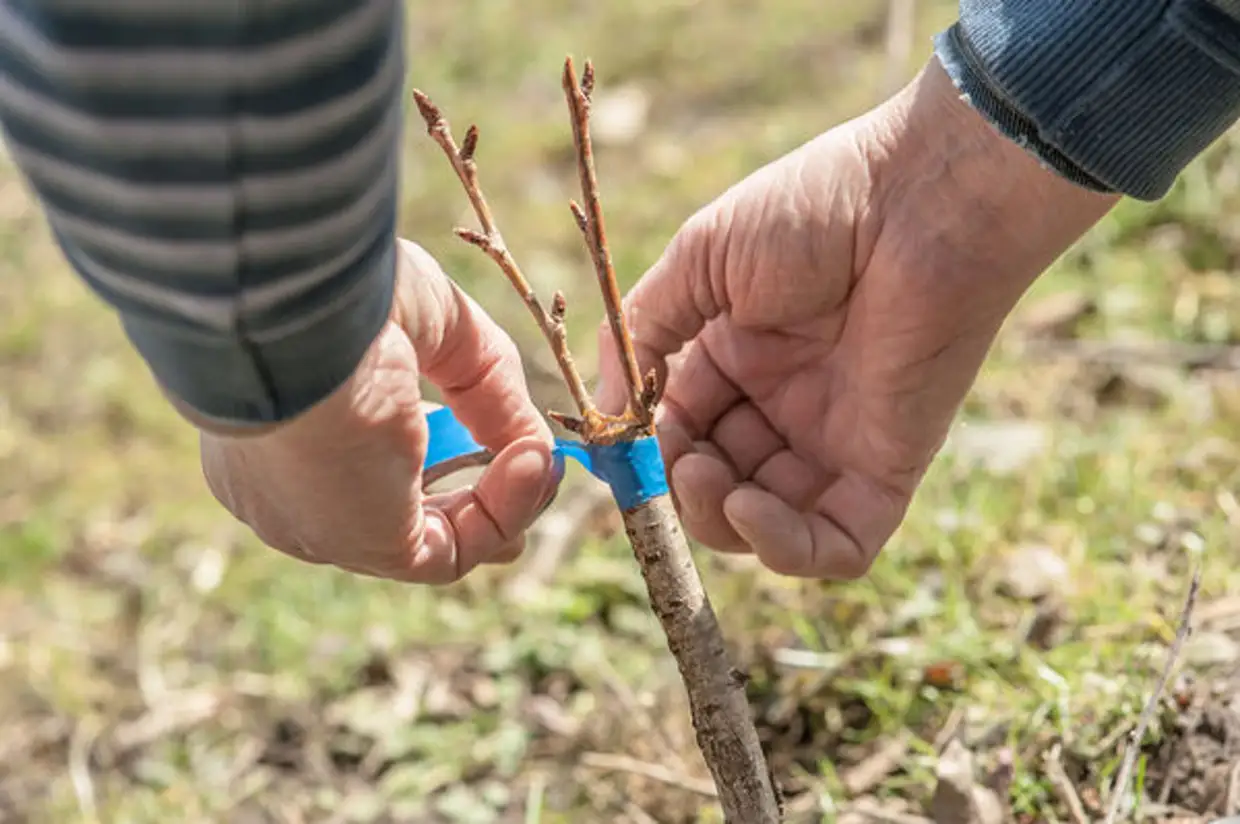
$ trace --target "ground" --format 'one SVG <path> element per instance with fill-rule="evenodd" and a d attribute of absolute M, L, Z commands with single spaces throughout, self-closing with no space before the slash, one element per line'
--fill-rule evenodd
<path fill-rule="evenodd" d="M 449 589 L 407 588 L 299 565 L 263 548 L 217 508 L 198 476 L 194 436 L 163 403 L 110 315 L 67 271 L 14 170 L 1 166 L 0 192 L 0 820 L 18 822 L 631 822 L 717 822 L 676 675 L 622 534 L 591 481 L 573 474 L 518 567 L 486 570 Z M 1194 564 L 1204 569 L 1193 632 L 1134 769 L 1132 815 L 1201 822 L 1237 803 L 1240 726 L 1228 703 L 1237 683 L 1240 437 L 1240 134 L 1220 141 L 1159 204 L 1124 203 L 1038 282 L 1007 326 L 903 526 L 866 580 L 844 584 L 791 581 L 703 552 L 698 557 L 736 658 L 749 673 L 751 701 L 793 821 L 915 821 L 931 812 L 940 755 L 965 749 L 1017 822 L 1069 820 L 1068 797 L 1099 819 L 1126 743 L 1165 659 Z M 885 88 L 884 2 L 656 2 L 566 4 L 557 0 L 465 0 L 412 6 L 410 83 L 428 91 L 456 123 L 481 125 L 480 167 L 505 234 L 539 290 L 565 289 L 583 363 L 591 363 L 597 296 L 565 200 L 575 194 L 559 67 L 568 52 L 597 62 L 599 169 L 617 265 L 628 284 L 652 261 L 682 219 L 748 171 L 878 101 Z M 470 217 L 450 172 L 410 111 L 401 223 L 525 344 L 539 400 L 564 408 L 529 320 L 484 259 L 449 235 Z M 928 53 L 929 35 L 951 19 L 954 4 L 921 2 L 905 78 Z"/>

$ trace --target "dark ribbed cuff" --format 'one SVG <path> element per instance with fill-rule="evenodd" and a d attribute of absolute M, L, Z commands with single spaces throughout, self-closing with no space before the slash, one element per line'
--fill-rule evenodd
<path fill-rule="evenodd" d="M 329 396 L 348 380 L 388 319 L 394 295 L 396 248 L 393 240 L 376 249 L 365 276 L 354 281 L 328 305 L 286 327 L 225 336 L 172 323 L 165 319 L 128 312 L 121 316 L 125 331 L 162 386 L 202 417 L 228 426 L 262 425 L 290 420 Z"/>
<path fill-rule="evenodd" d="M 1164 196 L 1182 170 L 1240 117 L 1240 20 L 1223 11 L 1224 3 L 1195 0 L 1166 3 L 1101 0 L 1076 4 L 996 3 L 985 0 L 962 0 L 960 21 L 936 38 L 934 52 L 965 98 L 999 130 L 1070 181 L 1088 189 L 1122 193 L 1141 200 L 1156 200 Z"/>

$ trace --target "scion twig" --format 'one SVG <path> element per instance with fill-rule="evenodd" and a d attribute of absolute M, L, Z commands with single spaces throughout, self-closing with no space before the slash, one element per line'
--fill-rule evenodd
<path fill-rule="evenodd" d="M 562 83 L 569 109 L 584 207 L 574 202 L 569 202 L 572 213 L 584 237 L 592 259 L 603 298 L 607 318 L 621 359 L 628 397 L 629 410 L 639 423 L 652 432 L 653 406 L 647 399 L 654 391 L 647 393 L 634 350 L 630 332 L 624 320 L 619 288 L 606 237 L 604 218 L 599 192 L 589 125 L 590 104 L 594 85 L 594 71 L 592 63 L 587 60 L 579 83 L 571 57 L 565 60 Z"/>
<path fill-rule="evenodd" d="M 557 413 L 550 413 L 557 421 L 572 431 L 584 434 L 601 426 L 600 416 L 570 353 L 565 325 L 566 301 L 560 292 L 554 294 L 551 311 L 546 311 L 506 245 L 479 184 L 475 157 L 480 133 L 476 125 L 470 126 L 461 145 L 457 145 L 448 122 L 440 110 L 423 91 L 415 89 L 412 94 L 429 134 L 443 150 L 463 187 L 481 227 L 481 232 L 457 227 L 456 235 L 486 253 L 502 271 L 524 302 L 547 340 L 580 416 L 580 420 Z"/>

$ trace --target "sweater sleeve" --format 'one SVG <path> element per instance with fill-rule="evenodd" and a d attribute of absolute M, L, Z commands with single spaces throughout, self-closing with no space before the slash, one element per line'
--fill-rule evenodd
<path fill-rule="evenodd" d="M 935 54 L 966 99 L 999 130 L 1071 181 L 1094 190 L 1119 193 L 1150 202 L 1164 196 L 1184 167 L 1228 129 L 1240 115 L 1240 0 L 961 0 L 958 21 L 935 39 Z"/>
<path fill-rule="evenodd" d="M 0 0 L 0 124 L 9 151 L 37 198 L 64 256 L 89 287 L 118 312 L 125 332 L 164 389 L 204 418 L 241 426 L 288 420 L 327 396 L 348 378 L 388 317 L 393 293 L 404 30 L 401 0 L 259 0 L 176 2 L 165 0 Z"/>

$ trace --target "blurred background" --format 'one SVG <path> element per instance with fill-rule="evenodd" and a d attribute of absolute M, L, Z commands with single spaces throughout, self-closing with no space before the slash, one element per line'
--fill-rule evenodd
<path fill-rule="evenodd" d="M 446 590 L 389 585 L 298 564 L 262 547 L 215 506 L 198 474 L 195 436 L 165 405 L 110 314 L 68 271 L 10 162 L 0 160 L 0 822 L 451 822 L 455 824 L 717 822 L 674 666 L 610 502 L 592 480 L 573 474 L 515 567 L 481 570 Z M 1017 822 L 1072 820 L 1072 803 L 1094 819 L 1174 633 L 1193 564 L 1205 566 L 1195 631 L 1144 744 L 1136 772 L 1143 813 L 1204 822 L 1237 802 L 1240 716 L 1230 710 L 1240 629 L 1240 279 L 1240 132 L 1218 142 L 1159 204 L 1124 203 L 1038 282 L 1010 320 L 906 522 L 866 580 L 843 585 L 778 579 L 748 561 L 698 555 L 734 654 L 751 673 L 751 702 L 794 821 L 915 821 L 932 813 L 941 753 L 971 754 L 975 775 Z M 593 58 L 598 72 L 594 128 L 609 235 L 623 282 L 632 283 L 690 213 L 757 167 L 875 104 L 909 78 L 929 55 L 931 35 L 954 20 L 955 3 L 930 0 L 633 0 L 589 3 L 560 0 L 410 1 L 410 83 L 427 91 L 459 129 L 479 123 L 481 176 L 507 240 L 540 293 L 567 292 L 579 363 L 592 366 L 599 297 L 566 199 L 577 196 L 571 138 L 558 78 L 565 54 Z M 565 409 L 550 361 L 526 313 L 485 258 L 450 235 L 472 221 L 456 179 L 410 109 L 401 232 L 421 243 L 523 343 L 539 402 Z"/>

